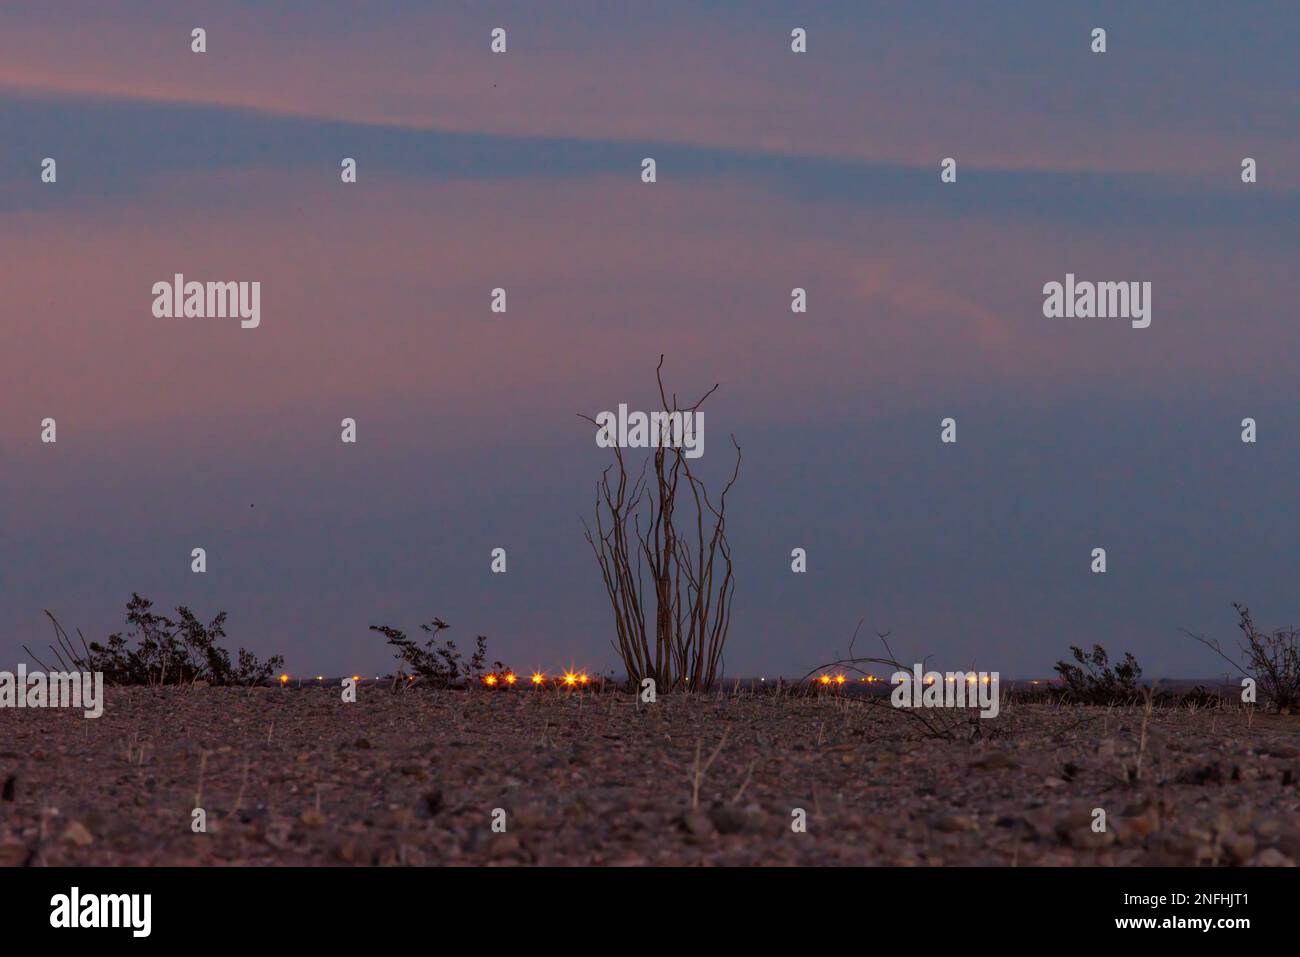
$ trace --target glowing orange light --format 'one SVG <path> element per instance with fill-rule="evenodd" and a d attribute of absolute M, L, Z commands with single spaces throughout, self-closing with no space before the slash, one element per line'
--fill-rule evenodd
<path fill-rule="evenodd" d="M 830 675 L 823 674 L 818 679 L 821 685 L 829 685 L 831 680 Z"/>
<path fill-rule="evenodd" d="M 517 678 L 512 672 L 507 672 L 504 677 L 505 680 L 508 685 L 513 685 L 517 682 Z"/>
<path fill-rule="evenodd" d="M 497 675 L 490 673 L 484 677 L 484 683 L 490 686 L 495 686 L 498 680 Z"/>
<path fill-rule="evenodd" d="M 977 679 L 975 675 L 968 675 L 966 680 L 968 684 L 975 683 Z"/>
<path fill-rule="evenodd" d="M 836 674 L 835 680 L 838 685 L 843 685 L 846 680 L 845 676 L 842 674 Z"/>
<path fill-rule="evenodd" d="M 280 683 L 283 685 L 287 685 L 290 677 L 286 674 L 281 674 L 279 677 Z"/>
<path fill-rule="evenodd" d="M 534 672 L 531 677 L 531 680 L 534 685 L 540 685 L 544 683 L 545 677 L 543 673 L 538 672 Z"/>
<path fill-rule="evenodd" d="M 990 683 L 990 676 L 988 675 L 984 675 L 983 678 L 983 682 L 986 684 Z"/>
<path fill-rule="evenodd" d="M 357 682 L 361 681 L 360 676 L 352 676 L 352 680 L 353 682 Z"/>
<path fill-rule="evenodd" d="M 577 676 L 572 672 L 566 672 L 563 677 L 564 684 L 571 687 L 577 683 Z"/>
<path fill-rule="evenodd" d="M 579 678 L 580 683 L 584 685 L 588 684 L 590 680 L 588 674 L 582 673 Z"/>

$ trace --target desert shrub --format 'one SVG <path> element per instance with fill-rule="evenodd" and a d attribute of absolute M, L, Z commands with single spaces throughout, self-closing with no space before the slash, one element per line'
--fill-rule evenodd
<path fill-rule="evenodd" d="M 717 384 L 691 406 L 679 406 L 676 392 L 670 401 L 661 376 L 664 359 L 661 354 L 656 373 L 661 406 L 652 413 L 665 431 L 657 437 L 651 454 L 630 470 L 618 443 L 611 446 L 615 462 L 604 469 L 596 486 L 596 529 L 586 526 L 585 537 L 592 548 L 614 619 L 616 638 L 612 643 L 622 661 L 631 687 L 638 687 L 645 676 L 654 679 L 660 693 L 676 690 L 708 691 L 720 675 L 736 584 L 726 524 L 727 498 L 739 475 L 740 449 L 732 436 L 736 459 L 729 480 L 712 496 L 704 480 L 694 472 L 689 455 L 663 422 L 682 424 L 697 414 Z M 601 429 L 599 417 L 581 416 Z"/>
<path fill-rule="evenodd" d="M 1138 684 L 1142 671 L 1133 654 L 1126 652 L 1123 660 L 1111 667 L 1108 654 L 1102 646 L 1095 644 L 1090 654 L 1075 646 L 1070 647 L 1074 662 L 1058 661 L 1053 668 L 1062 678 L 1064 694 L 1074 701 L 1086 704 L 1104 705 L 1136 696 L 1139 692 Z"/>
<path fill-rule="evenodd" d="M 230 653 L 218 644 L 225 636 L 226 613 L 222 610 L 207 626 L 185 606 L 177 606 L 175 619 L 153 611 L 153 602 L 134 592 L 126 608 L 127 633 L 114 633 L 103 643 L 82 641 L 83 653 L 76 652 L 65 632 L 51 613 L 45 612 L 54 625 L 60 648 L 50 647 L 64 669 L 103 673 L 108 684 L 139 685 L 191 684 L 201 681 L 220 686 L 249 686 L 267 681 L 283 664 L 283 656 L 273 656 L 264 663 L 244 648 L 238 650 L 237 665 L 232 664 Z"/>
<path fill-rule="evenodd" d="M 1246 659 L 1246 671 L 1254 678 L 1265 702 L 1282 713 L 1288 714 L 1300 708 L 1300 630 L 1293 628 L 1279 629 L 1270 633 L 1258 630 L 1254 624 L 1249 609 L 1244 605 L 1233 603 L 1240 619 L 1238 625 L 1244 636 L 1243 653 Z"/>
<path fill-rule="evenodd" d="M 478 634 L 474 651 L 467 663 L 453 640 L 447 639 L 439 646 L 438 634 L 451 627 L 438 617 L 431 622 L 419 625 L 420 629 L 432 636 L 422 645 L 410 638 L 401 630 L 387 626 L 370 626 L 370 630 L 382 634 L 394 649 L 395 656 L 421 684 L 439 688 L 447 688 L 475 684 L 488 673 L 487 663 L 486 636 Z M 494 661 L 491 671 L 501 675 L 509 670 L 501 661 Z"/>

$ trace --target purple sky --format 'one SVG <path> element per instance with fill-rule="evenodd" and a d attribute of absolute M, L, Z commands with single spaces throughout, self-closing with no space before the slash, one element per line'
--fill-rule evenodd
<path fill-rule="evenodd" d="M 1072 643 L 1135 651 L 1150 675 L 1211 675 L 1223 668 L 1180 627 L 1232 641 L 1236 600 L 1269 627 L 1298 620 L 1295 479 L 1300 463 L 1296 386 L 1300 163 L 1295 4 L 1000 4 L 718 3 L 611 12 L 609 3 L 529 4 L 228 4 L 62 3 L 0 10 L 0 331 L 0 669 L 47 641 L 42 607 L 99 639 L 118 628 L 129 593 L 228 615 L 232 643 L 287 656 L 291 674 L 379 672 L 392 662 L 368 624 L 407 627 L 441 615 L 464 647 L 478 631 L 514 667 L 615 669 L 610 613 L 581 529 L 607 456 L 575 413 L 651 405 L 658 354 L 682 394 L 721 386 L 706 408 L 705 476 L 728 472 L 726 433 L 735 433 L 746 457 L 729 516 L 739 581 L 727 672 L 795 675 L 844 650 L 855 623 L 892 632 L 898 653 L 1017 675 L 1044 674 Z M 1153 324 L 1043 318 L 1041 287 L 1070 271 L 1083 279 L 1152 282 Z M 195 279 L 261 281 L 261 328 L 226 320 L 153 318 L 150 287 L 180 271 Z M 341 157 L 358 159 L 359 183 L 339 183 Z M 808 288 L 809 313 L 790 313 L 791 287 Z M 958 419 L 958 444 L 939 444 L 942 417 Z M 358 419 L 358 445 L 338 441 L 342 417 Z M 492 27 L 508 29 L 506 55 L 488 53 Z M 489 551 L 508 550 L 508 574 L 489 574 Z M 489 291 L 506 287 L 510 311 L 490 314 Z M 809 53 L 789 52 L 792 27 L 808 29 Z M 792 547 L 809 550 L 808 574 L 790 573 Z M 1108 574 L 1090 574 L 1089 552 L 1107 548 Z M 1089 53 L 1089 32 L 1107 28 L 1109 52 Z M 1259 183 L 1240 182 L 1243 156 L 1258 159 Z M 192 27 L 208 29 L 208 53 L 190 53 Z M 958 160 L 958 183 L 940 184 L 939 161 Z M 209 572 L 190 573 L 192 547 L 207 548 Z M 643 156 L 656 157 L 659 182 L 639 182 Z M 58 183 L 39 182 L 44 156 L 58 159 Z M 39 442 L 44 417 L 58 419 L 57 445 Z M 1258 444 L 1239 441 L 1245 416 L 1259 421 Z"/>

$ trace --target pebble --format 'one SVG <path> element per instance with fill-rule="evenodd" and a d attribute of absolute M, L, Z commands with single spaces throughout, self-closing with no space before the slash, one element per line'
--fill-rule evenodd
<path fill-rule="evenodd" d="M 706 837 L 715 833 L 716 827 L 708 814 L 699 810 L 692 810 L 682 816 L 682 826 L 692 835 L 696 837 Z"/>
<path fill-rule="evenodd" d="M 62 839 L 67 842 L 79 847 L 86 847 L 94 842 L 94 837 L 86 826 L 80 822 L 74 820 L 69 823 L 63 832 Z"/>
<path fill-rule="evenodd" d="M 1250 860 L 1246 862 L 1246 866 L 1263 867 L 1296 867 L 1295 861 L 1274 848 L 1265 848 L 1253 856 Z"/>

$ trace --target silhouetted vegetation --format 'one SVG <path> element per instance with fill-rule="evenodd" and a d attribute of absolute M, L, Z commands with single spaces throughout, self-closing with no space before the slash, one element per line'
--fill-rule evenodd
<path fill-rule="evenodd" d="M 733 471 L 714 501 L 702 479 L 695 474 L 683 447 L 670 443 L 674 433 L 667 423 L 684 423 L 696 415 L 717 384 L 690 407 L 679 406 L 676 394 L 669 398 L 662 379 L 663 355 L 656 369 L 661 405 L 660 434 L 639 473 L 630 475 L 620 446 L 612 446 L 615 463 L 604 470 L 597 484 L 595 531 L 586 525 L 586 538 L 596 558 L 614 619 L 616 639 L 613 643 L 634 689 L 646 676 L 655 680 L 658 691 L 708 691 L 720 675 L 724 646 L 729 632 L 735 583 L 730 545 L 726 533 L 726 498 L 738 478 L 741 449 L 732 436 L 736 457 Z M 583 415 L 599 428 L 598 419 Z"/>
<path fill-rule="evenodd" d="M 1188 632 L 1184 632 L 1213 650 L 1244 675 L 1254 679 L 1263 702 L 1285 715 L 1300 709 L 1300 630 L 1293 627 L 1267 632 L 1259 630 L 1254 624 L 1249 608 L 1238 603 L 1232 604 L 1239 616 L 1238 626 L 1245 639 L 1240 649 L 1245 657 L 1245 664 L 1240 664 L 1223 652 L 1218 642 Z"/>
<path fill-rule="evenodd" d="M 486 635 L 477 635 L 475 650 L 466 663 L 454 641 L 449 639 L 438 645 L 438 634 L 451 626 L 439 618 L 435 618 L 432 622 L 418 626 L 431 636 L 422 646 L 407 636 L 403 631 L 387 626 L 370 626 L 370 630 L 384 635 L 399 661 L 405 664 L 411 676 L 417 679 L 417 683 L 436 688 L 449 688 L 477 683 L 489 673 L 487 666 Z M 490 673 L 503 674 L 510 670 L 501 662 L 494 661 Z M 409 677 L 404 672 L 399 671 L 397 678 Z"/>
<path fill-rule="evenodd" d="M 53 614 L 45 610 L 54 626 L 58 646 L 49 646 L 65 671 L 103 672 L 107 684 L 162 686 L 169 684 L 191 685 L 201 682 L 217 686 L 250 686 L 268 681 L 283 665 L 283 657 L 276 655 L 263 662 L 244 648 L 237 649 L 237 665 L 219 643 L 225 636 L 226 612 L 222 611 L 206 626 L 187 606 L 177 606 L 175 619 L 153 611 L 153 602 L 134 592 L 126 608 L 127 633 L 112 633 L 106 643 L 86 642 L 78 628 L 82 650 L 78 652 Z"/>
<path fill-rule="evenodd" d="M 1058 661 L 1054 668 L 1063 681 L 1062 693 L 1070 699 L 1082 704 L 1106 705 L 1129 699 L 1139 694 L 1139 680 L 1143 671 L 1133 655 L 1127 651 L 1122 661 L 1111 667 L 1108 654 L 1102 646 L 1095 644 L 1090 654 L 1073 645 L 1070 649 L 1075 662 Z"/>

